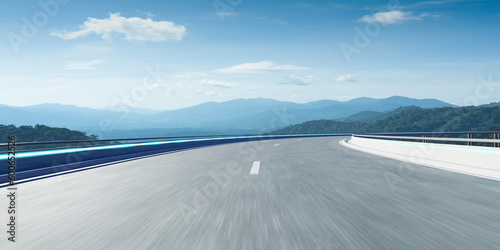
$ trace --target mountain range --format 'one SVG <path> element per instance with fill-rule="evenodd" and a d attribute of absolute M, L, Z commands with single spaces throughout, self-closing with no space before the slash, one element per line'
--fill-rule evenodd
<path fill-rule="evenodd" d="M 322 100 L 305 103 L 286 102 L 263 98 L 249 99 L 239 99 L 223 102 L 209 102 L 186 108 L 168 111 L 162 111 L 131 108 L 128 112 L 118 108 L 94 109 L 70 105 L 52 104 L 44 104 L 22 107 L 0 105 L 0 124 L 29 125 L 41 124 L 54 127 L 61 127 L 86 131 L 92 133 L 99 131 L 121 131 L 120 136 L 126 136 L 128 130 L 136 136 L 141 135 L 136 131 L 143 130 L 155 131 L 162 129 L 181 131 L 203 130 L 212 133 L 253 133 L 266 132 L 291 125 L 313 120 L 324 119 L 338 119 L 352 116 L 361 112 L 377 117 L 381 112 L 385 112 L 406 106 L 413 106 L 424 108 L 453 107 L 454 105 L 434 99 L 417 99 L 395 96 L 384 99 L 378 99 L 363 97 L 344 102 L 329 100 Z"/>

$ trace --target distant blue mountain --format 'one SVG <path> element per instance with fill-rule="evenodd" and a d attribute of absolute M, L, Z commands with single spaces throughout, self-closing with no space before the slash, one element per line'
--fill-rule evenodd
<path fill-rule="evenodd" d="M 101 131 L 155 129 L 196 129 L 227 132 L 232 131 L 267 132 L 275 129 L 316 119 L 337 119 L 350 116 L 363 111 L 386 112 L 404 106 L 415 106 L 425 108 L 450 107 L 455 106 L 435 99 L 414 99 L 405 97 L 396 96 L 383 99 L 378 99 L 362 97 L 345 102 L 329 100 L 322 100 L 306 103 L 300 103 L 286 102 L 263 98 L 249 99 L 239 99 L 223 102 L 210 102 L 182 109 L 162 112 L 132 108 L 129 113 L 112 109 L 93 109 L 69 105 L 53 104 L 45 104 L 23 107 L 15 107 L 0 105 L 0 124 L 29 125 L 41 124 L 58 127 L 83 130 L 91 132 Z"/>
<path fill-rule="evenodd" d="M 9 124 L 20 125 L 33 125 L 40 124 L 57 127 L 64 127 L 72 129 L 81 129 L 99 128 L 99 123 L 105 119 L 119 119 L 121 113 L 68 105 L 54 104 L 43 104 L 31 106 L 21 107 L 0 106 L 0 124 L 11 125 Z"/>

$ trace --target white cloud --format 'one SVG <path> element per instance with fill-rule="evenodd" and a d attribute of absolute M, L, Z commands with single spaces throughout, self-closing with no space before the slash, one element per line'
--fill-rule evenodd
<path fill-rule="evenodd" d="M 208 74 L 204 72 L 198 72 L 190 71 L 182 74 L 180 74 L 171 76 L 171 77 L 178 78 L 183 78 L 198 77 L 205 76 Z"/>
<path fill-rule="evenodd" d="M 336 77 L 336 81 L 343 82 L 359 82 L 359 81 L 354 75 L 350 74 L 346 74 L 344 75 L 340 75 L 337 79 Z"/>
<path fill-rule="evenodd" d="M 395 11 L 379 12 L 372 15 L 366 15 L 359 19 L 360 22 L 373 23 L 377 22 L 383 24 L 393 24 L 398 23 L 409 20 L 420 20 L 426 17 L 432 16 L 435 17 L 439 17 L 435 15 L 431 15 L 427 13 L 424 13 L 418 16 L 414 16 L 411 12 L 404 12 L 397 10 L 393 10 Z"/>
<path fill-rule="evenodd" d="M 215 16 L 216 14 L 222 22 L 224 19 L 224 18 L 228 17 L 232 17 L 240 14 L 236 12 L 234 12 L 223 10 L 217 10 L 217 12 L 212 14 Z"/>
<path fill-rule="evenodd" d="M 291 65 L 277 65 L 273 62 L 269 61 L 262 61 L 255 63 L 245 63 L 225 68 L 216 70 L 213 71 L 216 73 L 266 73 L 279 71 L 296 70 L 304 70 L 309 68 Z"/>
<path fill-rule="evenodd" d="M 309 75 L 305 77 L 301 77 L 293 75 L 286 76 L 287 80 L 285 82 L 279 83 L 282 84 L 291 84 L 300 85 L 302 86 L 311 84 L 315 78 L 313 75 Z"/>
<path fill-rule="evenodd" d="M 426 17 L 429 17 L 438 18 L 442 16 L 438 14 L 434 14 L 424 13 L 418 16 L 419 19 L 417 20 L 419 20 Z"/>
<path fill-rule="evenodd" d="M 210 86 L 222 88 L 229 88 L 237 86 L 236 84 L 219 81 L 215 80 L 204 79 L 197 82 L 199 83 L 206 86 Z"/>
<path fill-rule="evenodd" d="M 164 21 L 154 21 L 150 18 L 144 19 L 137 17 L 126 18 L 119 15 L 121 13 L 110 13 L 110 17 L 103 19 L 92 18 L 90 17 L 80 26 L 80 30 L 71 32 L 64 31 L 62 32 L 55 32 L 50 35 L 61 37 L 66 40 L 82 37 L 92 33 L 100 35 L 105 40 L 111 41 L 114 34 L 122 34 L 127 41 L 157 41 L 180 40 L 186 35 L 186 28 L 182 25 L 176 25 L 172 22 Z"/>
<path fill-rule="evenodd" d="M 85 62 L 71 61 L 64 65 L 63 69 L 70 70 L 81 70 L 96 69 L 92 66 L 105 63 L 105 60 L 101 59 L 97 60 L 89 61 Z"/>

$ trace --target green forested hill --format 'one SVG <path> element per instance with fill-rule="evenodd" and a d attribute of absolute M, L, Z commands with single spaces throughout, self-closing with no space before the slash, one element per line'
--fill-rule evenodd
<path fill-rule="evenodd" d="M 372 123 L 378 120 L 380 120 L 401 112 L 412 109 L 417 109 L 420 107 L 416 106 L 404 106 L 393 110 L 385 112 L 367 111 L 360 112 L 350 116 L 344 118 L 338 119 L 335 120 L 339 121 L 348 122 L 355 121 L 359 121 L 368 123 Z"/>
<path fill-rule="evenodd" d="M 30 126 L 21 126 L 17 127 L 13 125 L 0 125 L 0 134 L 1 142 L 5 142 L 8 141 L 8 136 L 16 135 L 16 142 L 33 142 L 52 141 L 75 140 L 93 140 L 98 138 L 93 135 L 89 136 L 84 132 L 77 131 L 64 128 L 58 128 L 50 127 L 42 125 Z"/>
<path fill-rule="evenodd" d="M 291 126 L 275 131 L 274 134 L 324 133 L 340 133 L 344 132 L 361 133 L 394 132 L 420 132 L 445 131 L 449 132 L 454 131 L 477 131 L 497 129 L 500 125 L 500 106 L 486 107 L 470 107 L 450 108 L 452 107 L 430 109 L 414 108 L 397 113 L 385 118 L 376 121 L 372 123 L 361 122 L 357 121 L 347 122 L 328 120 L 321 120 L 311 121 L 296 125 Z"/>

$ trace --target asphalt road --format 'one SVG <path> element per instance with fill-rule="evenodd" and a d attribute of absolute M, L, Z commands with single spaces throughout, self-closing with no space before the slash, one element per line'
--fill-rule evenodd
<path fill-rule="evenodd" d="M 0 249 L 253 249 L 500 249 L 500 182 L 401 162 L 348 149 L 338 144 L 340 138 L 323 138 L 285 139 L 222 145 L 167 154 L 22 184 L 18 186 L 18 230 L 15 243 L 9 242 L 5 232 L 0 240 Z M 2 187 L 0 221 L 6 232 L 8 223 L 6 190 Z"/>

